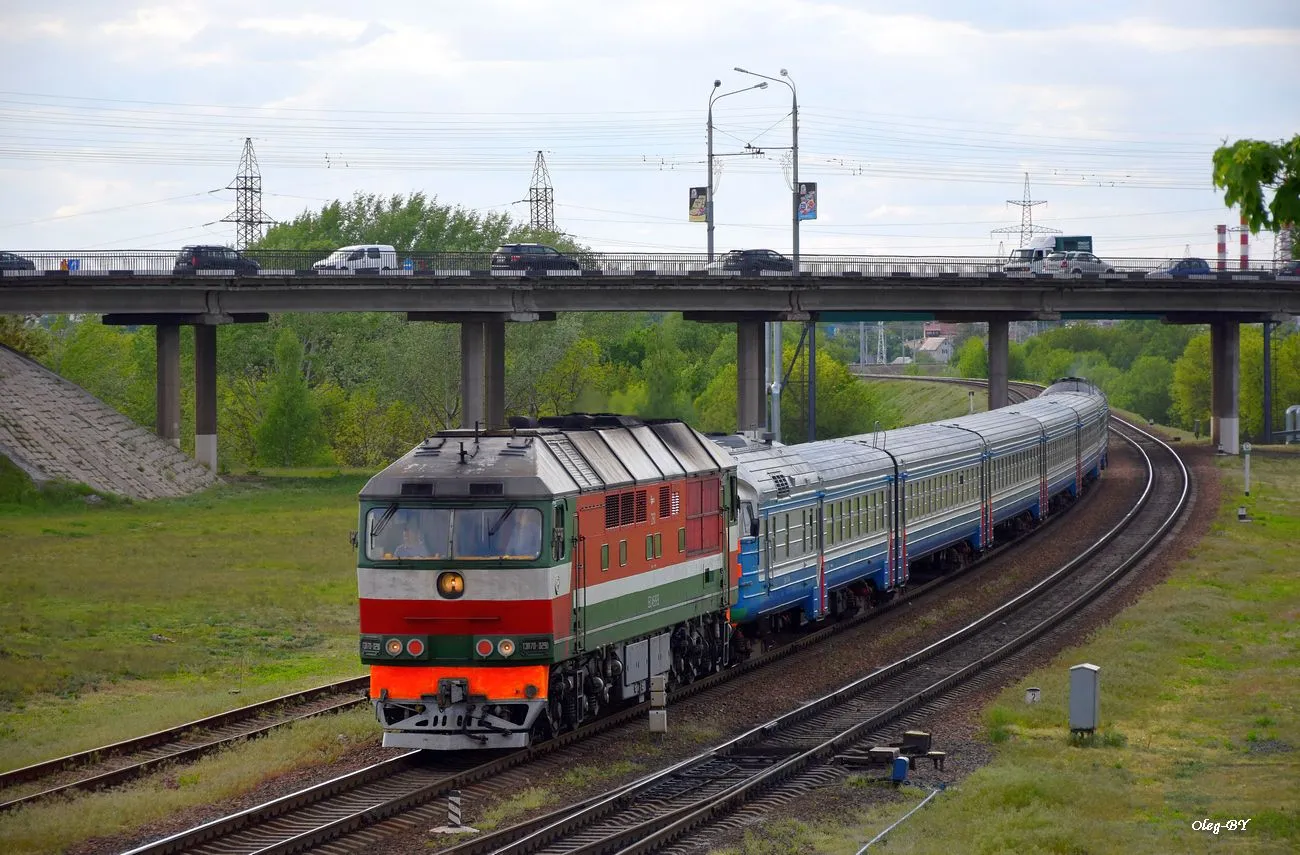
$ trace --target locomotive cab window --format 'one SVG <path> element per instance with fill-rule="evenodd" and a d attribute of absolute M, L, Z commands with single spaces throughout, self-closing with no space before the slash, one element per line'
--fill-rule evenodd
<path fill-rule="evenodd" d="M 541 554 L 542 534 L 541 512 L 537 509 L 512 505 L 498 508 L 462 508 L 454 510 L 453 557 L 459 560 L 520 559 L 535 560 Z"/>
<path fill-rule="evenodd" d="M 372 560 L 395 560 L 400 559 L 435 560 L 448 558 L 451 548 L 451 509 L 400 508 L 396 505 L 390 505 L 385 508 L 372 508 L 367 515 L 366 556 Z"/>

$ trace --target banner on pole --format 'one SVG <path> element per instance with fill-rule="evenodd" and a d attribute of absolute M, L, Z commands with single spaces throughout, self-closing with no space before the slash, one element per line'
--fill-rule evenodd
<path fill-rule="evenodd" d="M 689 222 L 707 222 L 707 211 L 708 191 L 708 187 L 690 187 L 689 214 Z"/>
<path fill-rule="evenodd" d="M 817 185 L 814 181 L 809 183 L 799 183 L 799 203 L 797 216 L 799 220 L 813 220 L 817 218 Z"/>

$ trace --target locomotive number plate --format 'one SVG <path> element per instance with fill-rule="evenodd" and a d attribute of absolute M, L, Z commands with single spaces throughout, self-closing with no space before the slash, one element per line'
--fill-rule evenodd
<path fill-rule="evenodd" d="M 363 657 L 376 657 L 381 655 L 383 650 L 383 642 L 382 638 L 374 637 L 362 637 L 360 641 L 360 652 Z"/>
<path fill-rule="evenodd" d="M 548 638 L 532 638 L 522 640 L 519 647 L 522 654 L 527 655 L 546 655 L 550 653 L 551 647 L 551 640 Z"/>

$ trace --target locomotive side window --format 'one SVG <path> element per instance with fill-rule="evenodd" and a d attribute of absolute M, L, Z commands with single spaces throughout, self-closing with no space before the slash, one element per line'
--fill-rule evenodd
<path fill-rule="evenodd" d="M 553 560 L 560 561 L 565 558 L 565 528 L 564 524 L 565 506 L 563 502 L 554 505 L 553 524 L 552 528 Z"/>

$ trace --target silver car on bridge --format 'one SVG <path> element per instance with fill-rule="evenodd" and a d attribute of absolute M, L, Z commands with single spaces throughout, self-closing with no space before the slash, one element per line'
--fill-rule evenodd
<path fill-rule="evenodd" d="M 1051 252 L 1036 264 L 1035 272 L 1048 273 L 1059 276 L 1087 274 L 1110 274 L 1115 272 L 1113 266 L 1087 251 L 1070 251 L 1068 252 Z"/>

